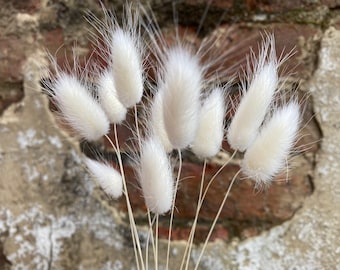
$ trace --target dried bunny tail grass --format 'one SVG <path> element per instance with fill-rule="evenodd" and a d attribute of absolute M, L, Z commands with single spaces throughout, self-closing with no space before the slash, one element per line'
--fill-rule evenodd
<path fill-rule="evenodd" d="M 167 153 L 171 152 L 173 150 L 173 146 L 169 140 L 165 127 L 163 115 L 163 91 L 159 90 L 154 96 L 150 109 L 150 120 L 149 124 L 152 131 L 159 139 L 164 148 Z"/>
<path fill-rule="evenodd" d="M 167 52 L 160 81 L 158 85 L 160 91 L 163 91 L 163 111 L 165 128 L 170 141 L 174 148 L 179 149 L 187 147 L 194 139 L 198 124 L 198 117 L 200 105 L 200 95 L 202 84 L 202 69 L 199 64 L 199 59 L 183 47 L 181 46 L 172 47 Z"/>
<path fill-rule="evenodd" d="M 257 188 L 264 186 L 268 186 L 271 182 L 274 176 L 278 173 L 285 167 L 286 161 L 295 142 L 300 123 L 300 111 L 299 104 L 293 101 L 278 109 L 274 113 L 270 120 L 263 127 L 259 135 L 251 146 L 246 150 L 241 166 L 242 172 L 247 176 L 255 180 Z"/>
<path fill-rule="evenodd" d="M 212 157 L 217 154 L 221 147 L 222 142 L 224 135 L 224 122 L 226 110 L 226 106 L 224 94 L 222 88 L 218 87 L 213 89 L 211 93 L 206 97 L 201 108 L 199 115 L 199 123 L 197 132 L 193 143 L 191 147 L 193 152 L 198 156 L 204 158 Z"/>
<path fill-rule="evenodd" d="M 138 170 L 139 181 L 141 186 L 146 205 L 150 210 L 152 212 L 156 214 L 163 214 L 169 211 L 172 205 L 174 193 L 174 181 L 170 161 L 163 147 L 156 137 L 151 137 L 142 142 L 142 146 L 139 163 Z"/>
<path fill-rule="evenodd" d="M 122 195 L 123 191 L 122 177 L 121 176 L 119 172 L 117 171 L 112 167 L 107 164 L 96 161 L 88 158 L 84 158 L 84 162 L 92 175 L 98 183 L 99 185 L 108 196 L 114 198 L 118 198 Z"/>
<path fill-rule="evenodd" d="M 253 143 L 259 132 L 259 128 L 263 122 L 274 96 L 278 85 L 278 71 L 277 73 L 278 64 L 276 58 L 274 37 L 271 35 L 265 39 L 253 74 L 252 77 L 248 74 L 248 77 L 251 81 L 247 91 L 245 89 L 245 82 L 243 85 L 243 92 L 244 92 L 239 105 L 228 129 L 227 136 L 228 142 L 234 150 L 244 151 Z M 252 69 L 248 66 L 248 73 Z"/>
<path fill-rule="evenodd" d="M 122 104 L 117 97 L 117 92 L 115 87 L 112 73 L 108 70 L 104 70 L 104 71 L 100 73 L 97 81 L 98 87 L 97 93 L 99 102 L 101 105 L 111 123 L 119 124 L 124 121 L 126 117 L 127 109 Z"/>
<path fill-rule="evenodd" d="M 104 20 L 99 19 L 94 15 L 89 12 L 87 19 L 92 26 L 99 34 L 95 33 L 91 33 L 92 37 L 97 48 L 97 53 L 112 71 L 117 95 L 121 103 L 127 108 L 131 107 L 140 102 L 143 94 L 143 86 L 144 82 L 143 71 L 143 45 L 141 41 L 140 30 L 140 17 L 139 10 L 134 8 L 131 4 L 124 5 L 124 16 L 120 25 L 115 14 L 109 11 L 103 6 Z"/>
<path fill-rule="evenodd" d="M 112 32 L 110 48 L 111 52 L 112 66 L 113 75 L 119 99 L 124 106 L 128 108 L 133 106 L 141 100 L 143 93 L 143 75 L 142 56 L 135 36 L 128 32 L 120 28 L 116 28 Z"/>
<path fill-rule="evenodd" d="M 75 75 L 70 75 L 64 72 L 60 72 L 58 71 L 56 76 L 51 84 L 51 89 L 50 94 L 53 101 L 59 109 L 62 119 L 66 121 L 78 135 L 87 140 L 92 141 L 100 139 L 104 135 L 108 133 L 109 129 L 109 121 L 105 113 L 85 85 L 78 80 Z"/>

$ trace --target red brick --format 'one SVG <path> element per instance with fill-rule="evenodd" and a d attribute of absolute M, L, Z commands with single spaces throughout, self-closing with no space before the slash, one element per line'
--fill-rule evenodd
<path fill-rule="evenodd" d="M 24 96 L 24 93 L 21 82 L 17 82 L 19 83 L 0 83 L 0 115 L 2 114 L 5 109 L 13 103 L 19 102 Z"/>
<path fill-rule="evenodd" d="M 208 2 L 210 6 L 213 7 L 228 9 L 232 8 L 233 6 L 234 1 L 232 0 L 214 0 L 210 1 L 202 0 L 186 0 L 185 3 L 192 5 L 208 5 Z"/>
<path fill-rule="evenodd" d="M 191 226 L 179 225 L 174 224 L 171 235 L 171 240 L 187 240 L 189 236 L 191 230 Z M 215 228 L 211 235 L 209 239 L 211 241 L 218 239 L 226 241 L 230 240 L 229 237 L 229 232 L 227 228 L 218 224 Z M 195 232 L 194 239 L 194 243 L 199 243 L 204 242 L 209 232 L 210 227 L 205 225 L 205 226 L 198 223 Z M 164 239 L 168 239 L 169 229 L 169 223 L 164 223 L 159 226 L 159 238 Z"/>
<path fill-rule="evenodd" d="M 118 125 L 117 126 L 117 132 L 120 150 L 123 152 L 130 151 L 136 148 L 136 143 L 138 142 L 133 140 L 134 136 L 132 130 L 135 130 L 134 114 L 134 110 L 133 108 L 129 110 L 127 114 L 126 119 L 122 124 Z M 113 142 L 115 143 L 115 138 L 113 124 L 108 135 L 112 141 Z M 109 148 L 113 148 L 112 147 L 111 143 L 107 140 L 105 138 L 104 143 L 105 147 Z"/>
<path fill-rule="evenodd" d="M 43 32 L 43 41 L 42 41 L 45 48 L 53 55 L 64 45 L 64 36 L 62 28 L 56 28 L 47 32 Z"/>
<path fill-rule="evenodd" d="M 259 220 L 265 220 L 281 221 L 289 219 L 294 213 L 301 206 L 303 199 L 311 194 L 312 188 L 306 176 L 304 172 L 296 172 L 288 182 L 284 181 L 285 175 L 279 176 L 267 190 L 258 193 L 254 191 L 254 182 L 251 180 L 237 180 L 232 188 L 224 208 L 220 216 L 221 220 L 227 219 L 240 221 Z M 183 162 L 181 180 L 177 194 L 175 218 L 185 219 L 193 219 L 197 205 L 202 169 L 201 165 L 193 163 Z M 208 190 L 206 198 L 200 212 L 200 218 L 206 220 L 213 220 L 222 200 L 233 177 L 239 169 L 237 165 L 229 165 L 218 175 Z M 126 167 L 126 174 L 129 184 L 131 203 L 134 209 L 144 211 L 145 207 L 142 196 L 135 179 L 133 168 Z M 204 187 L 208 182 L 219 168 L 219 166 L 209 164 L 205 172 L 206 176 Z M 125 208 L 123 199 L 121 207 Z"/>
<path fill-rule="evenodd" d="M 2 36 L 0 39 L 0 80 L 8 82 L 15 82 L 23 80 L 22 71 L 22 66 L 26 59 L 25 51 L 26 51 L 28 46 L 20 37 L 14 36 Z"/>
<path fill-rule="evenodd" d="M 304 199 L 312 193 L 313 188 L 304 169 L 293 171 L 293 176 L 286 182 L 284 173 L 276 179 L 268 189 L 260 192 L 254 191 L 254 182 L 251 180 L 237 180 L 231 190 L 231 192 L 221 213 L 216 229 L 213 234 L 211 240 L 215 238 L 229 239 L 230 235 L 244 237 L 257 235 L 264 229 L 281 223 L 291 218 L 297 210 L 302 206 Z M 184 162 L 182 172 L 180 186 L 177 194 L 175 215 L 173 233 L 173 239 L 187 239 L 196 211 L 202 168 L 199 164 Z M 229 165 L 220 173 L 211 186 L 200 212 L 199 217 L 199 225 L 196 234 L 195 241 L 203 241 L 206 236 L 232 178 L 238 170 L 238 166 L 233 165 Z M 146 208 L 142 194 L 135 179 L 135 173 L 133 167 L 126 166 L 125 173 L 128 183 L 129 195 L 134 213 L 139 219 L 146 216 Z M 169 214 L 160 218 L 160 238 L 167 238 L 168 230 Z M 220 167 L 211 164 L 207 166 L 205 184 L 205 187 L 212 176 Z M 118 203 L 120 209 L 126 211 L 125 199 L 121 198 Z"/>
<path fill-rule="evenodd" d="M 302 11 L 314 8 L 314 7 L 318 5 L 311 3 L 305 3 L 308 1 L 302 0 L 290 0 L 286 1 L 274 0 L 244 0 L 244 3 L 247 9 L 250 10 L 266 12 L 285 12 L 293 10 L 300 10 Z"/>
<path fill-rule="evenodd" d="M 297 142 L 296 141 L 295 149 L 298 153 L 302 153 L 306 152 L 316 154 L 320 146 L 319 143 L 322 136 L 319 126 L 315 118 L 315 114 L 313 110 L 312 102 L 311 98 L 305 97 L 304 94 L 300 94 L 299 100 L 303 109 L 302 122 Z"/>
<path fill-rule="evenodd" d="M 41 8 L 41 0 L 28 0 L 24 1 L 14 1 L 13 3 L 14 9 L 15 7 L 18 11 L 23 12 L 29 13 L 33 13 L 35 12 Z"/>
<path fill-rule="evenodd" d="M 73 47 L 80 47 L 76 40 L 71 40 L 65 41 L 65 37 L 64 30 L 59 27 L 48 31 L 43 31 L 42 36 L 43 36 L 42 40 L 42 44 L 52 56 L 56 59 L 58 64 L 61 68 L 65 69 L 66 66 L 72 66 L 74 57 L 73 52 Z M 82 50 L 83 54 L 79 55 L 79 62 L 77 63 L 80 67 L 84 67 L 87 60 L 88 62 L 89 54 L 87 49 L 90 47 L 90 42 L 88 42 L 86 50 Z"/>
<path fill-rule="evenodd" d="M 206 57 L 206 61 L 215 60 L 216 63 L 210 69 L 212 75 L 216 70 L 220 70 L 222 74 L 225 73 L 225 78 L 241 71 L 241 66 L 244 66 L 246 62 L 246 55 L 249 54 L 251 47 L 255 53 L 258 52 L 259 45 L 261 42 L 261 36 L 266 32 L 275 34 L 277 56 L 280 56 L 282 52 L 288 53 L 292 50 L 296 52 L 284 63 L 283 68 L 287 69 L 288 72 L 297 72 L 296 74 L 301 75 L 306 69 L 304 61 L 302 58 L 300 43 L 301 37 L 308 41 L 312 39 L 318 33 L 318 29 L 312 26 L 304 25 L 299 25 L 280 23 L 276 23 L 269 26 L 259 25 L 250 26 L 245 24 L 229 25 L 222 25 L 214 31 L 211 35 L 207 37 L 207 42 L 209 48 L 211 44 L 213 45 Z"/>
<path fill-rule="evenodd" d="M 340 6 L 340 2 L 337 0 L 320 0 L 320 4 L 328 6 L 330 8 L 335 8 Z"/>
<path fill-rule="evenodd" d="M 205 78 L 210 78 L 218 73 L 221 78 L 222 82 L 228 81 L 231 76 L 241 73 L 246 63 L 246 58 L 252 48 L 257 55 L 264 33 L 272 33 L 275 35 L 277 56 L 291 52 L 295 53 L 282 65 L 282 70 L 292 73 L 292 76 L 298 77 L 302 77 L 312 69 L 314 62 L 309 62 L 310 55 L 302 55 L 302 51 L 314 38 L 321 31 L 316 27 L 308 25 L 303 25 L 284 23 L 273 23 L 269 25 L 240 23 L 236 24 L 222 24 L 209 34 L 203 40 L 195 34 L 197 29 L 180 26 L 178 28 L 179 38 L 184 44 L 189 45 L 194 51 L 200 49 L 202 56 L 202 65 L 210 64 Z M 172 45 L 175 41 L 175 31 L 170 29 L 165 29 L 162 33 L 166 44 Z M 151 78 L 155 77 L 153 73 Z M 305 43 L 301 42 L 304 39 Z"/>

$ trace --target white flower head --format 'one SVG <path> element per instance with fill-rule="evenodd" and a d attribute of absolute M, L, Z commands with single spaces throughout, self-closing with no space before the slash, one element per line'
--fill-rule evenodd
<path fill-rule="evenodd" d="M 272 181 L 273 177 L 285 167 L 289 154 L 296 140 L 300 122 L 300 114 L 298 102 L 292 102 L 276 110 L 270 120 L 264 125 L 255 141 L 246 151 L 241 166 L 243 173 L 256 181 L 256 187 L 267 186 Z"/>

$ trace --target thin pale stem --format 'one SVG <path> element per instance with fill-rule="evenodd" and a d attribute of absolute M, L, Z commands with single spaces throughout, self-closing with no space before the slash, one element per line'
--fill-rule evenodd
<path fill-rule="evenodd" d="M 138 140 L 139 146 L 140 151 L 142 147 L 140 132 L 139 130 L 138 117 L 137 105 L 135 105 L 134 108 L 134 117 L 135 121 L 136 133 Z"/>
<path fill-rule="evenodd" d="M 158 238 L 159 222 L 159 216 L 160 215 L 156 214 L 156 218 L 155 235 L 155 252 L 156 250 L 155 255 L 155 270 L 158 270 Z"/>
<path fill-rule="evenodd" d="M 151 220 L 151 214 L 149 209 L 147 209 L 147 213 L 149 225 L 149 231 L 146 246 L 146 259 L 145 257 L 146 265 L 146 269 L 148 269 L 148 262 L 149 255 L 148 253 L 149 239 L 151 236 L 151 240 L 153 251 L 154 256 L 155 254 L 155 244 L 153 234 L 153 225 L 154 221 Z"/>
<path fill-rule="evenodd" d="M 125 174 L 120 162 L 118 161 L 121 159 L 121 155 L 119 150 L 120 149 L 116 147 L 110 138 L 106 135 L 105 136 L 105 137 L 109 142 L 112 147 L 117 154 L 118 163 L 119 163 L 120 172 L 122 176 L 122 180 L 123 184 L 124 195 L 126 199 L 126 204 L 127 204 L 129 220 L 130 228 L 133 244 L 135 256 L 136 261 L 137 269 L 140 269 L 139 263 L 138 254 L 134 232 L 133 226 L 131 222 L 131 219 L 128 206 L 130 203 L 127 193 L 127 189 L 126 185 Z"/>
<path fill-rule="evenodd" d="M 152 233 L 152 227 L 150 227 L 149 230 L 146 241 L 145 254 L 145 268 L 148 269 L 149 269 L 148 265 L 149 249 L 149 240 L 150 236 Z"/>
<path fill-rule="evenodd" d="M 203 190 L 203 185 L 205 176 L 206 164 L 207 164 L 206 159 L 204 161 L 203 168 L 201 176 L 200 190 L 199 193 L 195 217 L 189 236 L 186 247 L 183 257 L 180 269 L 184 269 L 183 268 L 186 257 L 186 265 L 185 269 L 189 268 L 188 267 L 190 255 L 194 237 L 195 232 L 198 218 L 200 209 L 199 205 L 201 201 Z"/>
<path fill-rule="evenodd" d="M 170 219 L 169 225 L 168 242 L 167 249 L 166 268 L 164 269 L 168 270 L 169 265 L 170 247 L 170 246 L 172 231 L 173 220 L 174 216 L 175 204 L 177 193 L 179 182 L 180 177 L 182 168 L 182 158 L 181 151 L 182 150 L 178 149 L 179 163 L 179 167 L 177 176 L 175 186 L 174 192 L 172 205 Z"/>
<path fill-rule="evenodd" d="M 131 206 L 127 188 L 126 181 L 123 164 L 122 162 L 120 149 L 119 144 L 116 123 L 114 126 L 114 135 L 116 144 L 115 145 L 109 137 L 109 136 L 105 135 L 106 138 L 109 142 L 117 154 L 117 157 L 123 183 L 123 187 L 126 200 L 126 203 L 128 212 L 130 227 L 134 248 L 135 255 L 137 267 L 137 269 L 140 269 L 140 264 L 138 258 L 139 257 L 141 264 L 141 269 L 145 270 L 143 258 L 140 245 L 140 242 L 135 222 L 133 215 L 132 207 Z M 137 246 L 137 251 L 136 249 Z"/>
<path fill-rule="evenodd" d="M 228 160 L 224 163 L 221 167 L 212 177 L 208 183 L 206 187 L 200 203 L 199 206 L 200 209 L 202 205 L 204 200 L 211 185 L 215 179 L 221 172 L 230 162 L 233 159 L 237 152 L 237 150 L 235 150 Z"/>
<path fill-rule="evenodd" d="M 212 177 L 209 181 L 205 189 L 203 196 L 202 195 L 203 187 L 203 183 L 205 175 L 206 164 L 206 160 L 205 160 L 202 172 L 201 184 L 200 188 L 200 192 L 195 217 L 189 236 L 188 241 L 182 261 L 180 270 L 181 269 L 183 269 L 185 258 L 187 255 L 186 270 L 188 267 L 188 265 L 194 237 L 195 229 L 196 231 L 197 222 L 200 210 L 202 206 L 204 200 L 211 185 L 218 175 L 230 162 L 234 157 L 237 151 L 234 151 L 232 155 L 230 157 L 221 167 Z M 190 250 L 188 253 L 188 249 Z"/>
<path fill-rule="evenodd" d="M 210 229 L 203 246 L 198 259 L 194 270 L 197 270 L 201 259 L 206 248 L 208 242 L 214 229 L 218 219 L 222 211 L 226 201 L 230 193 L 232 187 L 237 178 L 238 174 L 239 175 L 241 171 L 240 169 L 234 176 L 231 182 L 225 195 L 217 213 L 213 222 Z"/>

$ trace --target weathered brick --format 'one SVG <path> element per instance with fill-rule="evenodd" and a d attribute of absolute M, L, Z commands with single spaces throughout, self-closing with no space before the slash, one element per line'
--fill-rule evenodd
<path fill-rule="evenodd" d="M 304 198 L 311 194 L 313 187 L 309 180 L 308 167 L 300 170 L 293 171 L 290 181 L 285 182 L 285 173 L 276 179 L 268 190 L 256 193 L 254 189 L 254 183 L 250 180 L 238 180 L 233 186 L 225 207 L 222 211 L 219 223 L 221 235 L 225 238 L 235 234 L 241 237 L 257 234 L 262 230 L 291 218 L 295 212 L 303 203 Z M 284 68 L 290 71 L 294 68 L 300 76 L 307 70 L 302 53 L 304 44 L 301 40 L 311 40 L 318 31 L 315 27 L 309 26 L 277 23 L 269 27 L 261 25 L 250 26 L 246 24 L 222 25 L 211 35 L 205 40 L 207 48 L 212 46 L 206 57 L 209 61 L 214 60 L 214 56 L 219 57 L 217 63 L 221 69 L 227 71 L 225 75 L 226 79 L 232 74 L 240 70 L 244 62 L 245 56 L 252 48 L 256 52 L 261 38 L 261 34 L 265 31 L 271 31 L 275 32 L 277 52 L 279 56 L 282 50 L 289 52 L 298 43 L 297 51 L 285 64 Z M 183 165 L 181 179 L 177 196 L 175 218 L 179 223 L 175 223 L 174 239 L 186 239 L 189 229 L 185 224 L 194 218 L 203 165 L 185 158 Z M 237 165 L 229 164 L 218 176 L 208 191 L 206 200 L 200 212 L 200 220 L 206 221 L 208 226 L 212 221 L 215 215 L 232 178 L 239 169 Z M 126 166 L 126 176 L 130 193 L 131 204 L 137 216 L 145 216 L 145 205 L 135 177 L 134 167 Z M 311 107 L 306 107 L 306 112 L 303 123 L 309 123 L 305 128 L 298 145 L 299 149 L 305 145 L 313 145 L 312 149 L 307 149 L 311 153 L 315 153 L 317 146 L 316 142 L 319 137 L 316 124 L 311 120 L 312 114 Z M 192 47 L 197 49 L 200 45 L 202 39 L 195 35 L 195 29 L 180 27 L 179 33 Z M 124 147 L 132 132 L 122 125 L 118 129 L 120 140 L 120 145 L 123 151 L 128 151 L 129 147 Z M 220 166 L 212 164 L 207 165 L 205 185 Z M 165 41 L 172 45 L 174 32 L 170 30 L 164 32 Z M 197 239 L 204 239 L 208 229 L 201 224 L 198 234 Z M 129 114 L 128 121 L 129 125 L 134 126 L 133 114 Z M 166 224 L 161 225 L 161 234 L 167 235 Z M 121 200 L 119 204 L 121 209 L 126 209 L 125 200 Z M 236 105 L 240 95 L 236 92 L 233 97 Z M 222 147 L 230 152 L 232 151 L 225 141 Z M 230 110 L 227 118 L 232 118 L 233 110 Z M 295 67 L 297 62 L 302 62 L 301 67 Z M 228 57 L 223 55 L 225 51 L 229 53 Z M 113 139 L 113 132 L 109 136 Z M 216 237 L 220 234 L 215 232 Z"/>
<path fill-rule="evenodd" d="M 14 8 L 20 12 L 26 13 L 30 13 L 31 14 L 35 12 L 41 8 L 41 0 L 27 0 L 25 1 L 13 1 L 12 4 Z"/>
<path fill-rule="evenodd" d="M 24 93 L 21 82 L 16 82 L 18 83 L 0 83 L 0 115 L 2 114 L 5 109 L 13 103 L 20 101 L 24 96 Z"/>
<path fill-rule="evenodd" d="M 191 227 L 183 225 L 177 226 L 179 225 L 174 224 L 171 235 L 171 240 L 187 240 L 191 231 Z M 226 241 L 230 240 L 229 237 L 229 232 L 227 228 L 218 224 L 217 225 L 208 240 L 213 241 L 217 239 Z M 199 243 L 205 241 L 208 234 L 210 228 L 209 228 L 208 224 L 202 225 L 198 223 L 195 232 L 194 243 Z M 168 239 L 169 230 L 169 226 L 168 222 L 163 224 L 160 224 L 159 229 L 159 238 Z"/>
<path fill-rule="evenodd" d="M 260 227 L 273 226 L 291 218 L 294 214 L 296 210 L 302 206 L 304 199 L 312 193 L 313 188 L 306 173 L 306 167 L 300 170 L 294 170 L 288 182 L 285 179 L 285 173 L 279 175 L 269 188 L 265 190 L 257 192 L 254 189 L 254 182 L 251 180 L 241 180 L 245 177 L 241 175 L 232 188 L 225 205 L 221 213 L 219 223 L 224 229 L 220 229 L 221 235 L 225 238 L 230 234 L 229 229 L 235 230 L 234 225 L 221 225 L 226 222 L 231 224 L 238 223 L 238 232 L 233 233 L 242 234 L 243 229 L 249 232 L 257 233 L 261 231 L 255 228 Z M 183 232 L 177 230 L 175 238 L 180 239 L 185 238 L 189 230 L 185 224 L 193 220 L 195 216 L 202 172 L 202 167 L 200 164 L 184 161 L 183 165 L 181 178 L 176 200 L 175 223 L 182 224 Z M 229 185 L 232 179 L 239 169 L 238 165 L 228 165 L 216 178 L 212 183 L 208 191 L 199 215 L 200 221 L 205 220 L 208 227 L 214 218 L 225 195 Z M 131 204 L 135 214 L 143 216 L 146 210 L 142 194 L 135 179 L 135 173 L 133 167 L 127 166 L 125 172 L 130 196 Z M 208 164 L 205 173 L 204 188 L 220 167 L 220 166 L 212 164 Z M 199 233 L 203 240 L 206 230 L 204 224 Z M 126 209 L 125 200 L 121 199 L 119 203 L 121 209 Z M 164 227 L 166 228 L 166 221 L 168 217 L 163 218 Z M 215 231 L 216 237 L 220 234 Z"/>
<path fill-rule="evenodd" d="M 256 54 L 261 38 L 261 33 L 274 32 L 276 39 L 276 46 L 277 54 L 280 55 L 282 51 L 289 52 L 298 44 L 295 54 L 285 62 L 283 67 L 289 71 L 293 70 L 301 77 L 312 70 L 314 63 L 308 62 L 309 56 L 302 53 L 307 43 L 312 41 L 319 30 L 313 26 L 282 23 L 275 23 L 271 25 L 240 23 L 238 24 L 222 24 L 214 31 L 203 39 L 204 45 L 200 50 L 206 54 L 202 62 L 213 64 L 207 77 L 212 76 L 217 70 L 223 73 L 222 81 L 227 82 L 232 75 L 241 70 L 245 63 L 245 57 L 252 47 Z M 290 182 L 280 181 L 275 181 L 268 190 L 258 193 L 254 192 L 254 183 L 250 180 L 238 180 L 234 185 L 221 215 L 216 231 L 212 237 L 221 237 L 228 240 L 230 236 L 243 236 L 259 234 L 262 230 L 291 218 L 295 212 L 303 203 L 304 198 L 311 194 L 313 188 L 308 177 L 308 170 L 293 171 Z M 174 231 L 174 239 L 185 239 L 190 231 L 187 225 L 194 218 L 202 170 L 202 164 L 185 157 L 176 203 Z M 232 178 L 239 169 L 238 165 L 230 163 L 218 176 L 210 188 L 200 213 L 200 225 L 197 232 L 197 239 L 203 240 L 215 215 Z M 134 165 L 126 164 L 125 171 L 132 207 L 139 218 L 144 217 L 146 209 L 142 195 L 138 186 Z M 132 133 L 125 125 L 134 126 L 134 120 L 133 111 L 131 111 L 125 124 L 118 126 L 118 131 L 121 150 L 126 153 L 132 145 L 130 140 Z M 196 35 L 196 28 L 179 26 L 178 31 L 180 37 L 195 50 L 201 46 L 202 37 Z M 56 51 L 65 38 L 62 28 L 58 28 L 44 34 L 44 41 L 49 50 Z M 171 28 L 166 28 L 163 33 L 166 44 L 174 44 L 175 31 Z M 207 167 L 205 184 L 220 167 L 210 162 Z M 167 236 L 166 216 L 160 220 L 160 235 Z M 308 139 L 304 136 L 299 146 L 312 143 L 320 135 L 316 133 Z M 106 66 L 105 61 L 94 54 L 91 60 L 96 61 L 100 60 L 100 65 Z M 120 209 L 126 211 L 125 199 L 121 199 L 118 204 Z M 222 145 L 226 150 L 232 151 L 226 142 Z M 107 140 L 103 140 L 105 147 L 111 148 Z M 150 71 L 149 76 L 155 79 L 155 75 Z M 113 132 L 108 135 L 114 140 Z M 252 1 L 247 1 L 247 5 L 252 5 Z M 232 114 L 232 109 L 227 117 L 230 118 Z M 318 129 L 314 125 L 310 130 Z M 238 99 L 237 92 L 234 98 Z M 92 54 L 91 48 L 88 54 Z M 284 6 L 285 9 L 291 6 Z M 284 179 L 284 174 L 280 180 Z M 317 147 L 312 150 L 316 151 Z"/>
<path fill-rule="evenodd" d="M 338 0 L 319 0 L 319 2 L 323 5 L 325 5 L 329 7 L 330 8 L 335 8 L 340 6 L 340 1 Z"/>
<path fill-rule="evenodd" d="M 267 0 L 244 0 L 243 5 L 249 10 L 253 10 L 265 12 L 284 12 L 294 10 L 306 10 L 311 9 L 317 5 L 318 4 L 313 1 L 299 0 L 296 1 L 292 0 L 285 1 L 275 0 L 271 1 Z"/>
<path fill-rule="evenodd" d="M 220 8 L 229 9 L 233 7 L 234 1 L 232 0 L 215 0 L 211 1 L 201 0 L 186 0 L 185 3 L 192 5 L 209 5 L 210 9 L 212 7 L 216 7 Z"/>
<path fill-rule="evenodd" d="M 74 51 L 79 60 L 77 63 L 80 67 L 84 67 L 87 60 L 88 62 L 89 55 L 89 51 L 92 52 L 89 40 L 84 46 L 79 45 L 76 39 L 72 40 L 66 40 L 64 31 L 61 27 L 57 27 L 57 28 L 42 32 L 42 44 L 47 50 L 54 58 L 57 62 L 59 66 L 65 69 L 66 66 L 71 66 L 72 68 L 73 63 L 74 55 Z"/>
<path fill-rule="evenodd" d="M 61 48 L 63 46 L 64 42 L 64 38 L 63 29 L 61 28 L 56 28 L 49 31 L 43 32 L 43 40 L 42 42 L 45 48 L 53 55 L 57 52 L 57 50 Z"/>
<path fill-rule="evenodd" d="M 262 35 L 267 32 L 275 34 L 277 56 L 280 56 L 282 52 L 286 53 L 295 52 L 284 64 L 282 68 L 286 69 L 289 72 L 295 72 L 292 76 L 302 76 L 306 69 L 310 70 L 312 63 L 306 62 L 306 56 L 302 55 L 302 50 L 306 43 L 310 42 L 319 31 L 318 29 L 312 26 L 281 23 L 277 23 L 269 25 L 254 25 L 244 24 L 222 25 L 206 38 L 206 42 L 208 46 L 213 45 L 205 57 L 206 61 L 215 60 L 215 64 L 211 66 L 210 71 L 213 74 L 215 70 L 219 70 L 226 75 L 226 77 L 241 71 L 241 67 L 245 65 L 246 61 L 246 55 L 249 54 L 251 47 L 257 54 Z"/>
<path fill-rule="evenodd" d="M 0 80 L 7 82 L 14 82 L 21 81 L 23 77 L 22 76 L 22 66 L 25 61 L 26 57 L 25 52 L 28 46 L 20 37 L 14 36 L 1 36 L 0 39 Z"/>
<path fill-rule="evenodd" d="M 191 47 L 194 51 L 199 49 L 202 54 L 202 64 L 210 65 L 205 78 L 210 78 L 218 73 L 221 81 L 228 82 L 230 77 L 236 74 L 243 75 L 242 70 L 245 66 L 246 62 L 246 57 L 252 50 L 257 54 L 262 37 L 266 33 L 274 33 L 276 42 L 276 49 L 278 58 L 283 52 L 283 55 L 293 51 L 293 55 L 283 64 L 282 69 L 286 71 L 285 75 L 289 73 L 294 77 L 305 77 L 314 67 L 314 62 L 310 60 L 310 55 L 302 54 L 303 50 L 312 43 L 315 43 L 314 37 L 321 32 L 318 28 L 308 25 L 302 25 L 283 23 L 276 23 L 269 25 L 263 25 L 259 24 L 253 25 L 241 23 L 239 24 L 225 24 L 221 25 L 203 39 L 196 35 L 196 31 L 194 28 L 179 26 L 178 31 L 180 40 Z M 162 33 L 166 44 L 170 45 L 175 43 L 175 31 L 167 29 Z M 154 70 L 150 70 L 149 74 L 151 78 L 155 79 Z"/>

